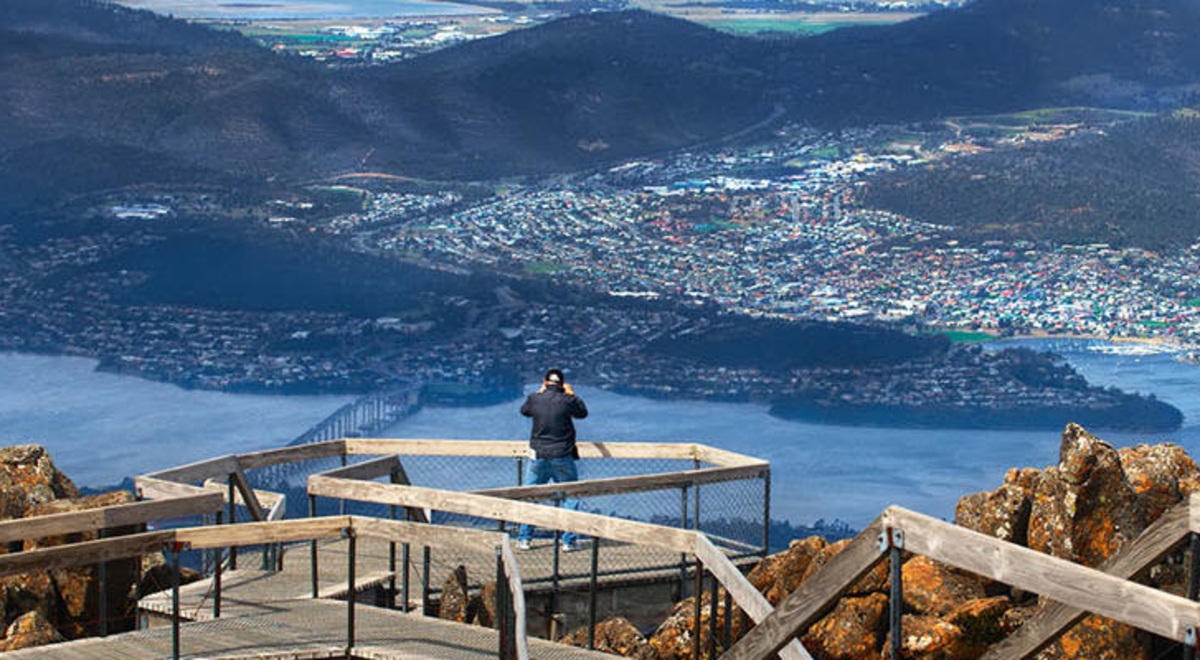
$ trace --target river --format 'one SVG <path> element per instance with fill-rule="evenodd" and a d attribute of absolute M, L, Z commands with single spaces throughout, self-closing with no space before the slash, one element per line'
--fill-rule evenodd
<path fill-rule="evenodd" d="M 593 414 L 578 424 L 581 440 L 697 441 L 769 459 L 774 472 L 773 516 L 807 524 L 824 517 L 862 526 L 892 502 L 940 517 L 952 518 L 955 501 L 964 494 L 997 486 L 1009 466 L 1042 467 L 1056 462 L 1059 442 L 1056 431 L 1005 431 L 902 429 L 821 425 L 775 419 L 761 405 L 652 400 L 579 387 Z M 0 353 L 0 445 L 35 441 L 47 445 L 58 465 L 81 485 L 104 485 L 141 472 L 231 452 L 280 446 L 349 400 L 339 396 L 267 396 L 193 391 L 131 377 L 94 371 L 95 361 L 71 357 L 38 356 Z M 1186 424 L 1178 432 L 1146 439 L 1110 431 L 1097 434 L 1121 446 L 1141 440 L 1173 440 L 1200 456 L 1200 367 L 1175 361 L 1167 354 L 1137 356 L 1104 354 L 1091 349 L 1103 343 L 1080 340 L 1022 340 L 998 345 L 1021 345 L 1061 353 L 1093 383 L 1153 394 L 1182 409 Z M 517 414 L 518 400 L 483 407 L 425 408 L 387 429 L 387 436 L 480 439 L 519 439 L 527 436 L 527 422 Z"/>

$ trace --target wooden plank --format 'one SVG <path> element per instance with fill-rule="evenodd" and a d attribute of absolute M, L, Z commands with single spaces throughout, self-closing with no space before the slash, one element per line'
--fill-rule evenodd
<path fill-rule="evenodd" d="M 84 542 L 11 554 L 0 555 L 0 576 L 29 571 L 48 571 L 54 569 L 94 564 L 99 562 L 141 556 L 162 550 L 162 545 L 173 540 L 174 531 L 159 531 Z"/>
<path fill-rule="evenodd" d="M 221 509 L 224 500 L 219 494 L 201 492 L 173 498 L 128 503 L 87 510 L 60 513 L 0 522 L 0 543 L 29 539 L 33 539 L 140 524 L 160 520 L 211 513 Z"/>
<path fill-rule="evenodd" d="M 397 463 L 391 478 L 391 483 L 402 485 L 413 485 L 402 463 L 397 456 Z M 428 523 L 430 520 L 431 512 L 426 509 L 406 507 L 405 510 L 409 520 L 424 523 Z"/>
<path fill-rule="evenodd" d="M 1163 561 L 1188 539 L 1191 504 L 1183 502 L 1165 512 L 1136 539 L 1126 544 L 1099 569 L 1121 579 L 1135 579 L 1147 570 Z M 1073 607 L 1056 602 L 1048 604 L 1041 613 L 1025 622 L 1016 632 L 992 647 L 982 656 L 980 660 L 1021 660 L 1032 657 L 1048 646 L 1067 630 L 1085 617 L 1088 613 Z"/>
<path fill-rule="evenodd" d="M 342 455 L 345 449 L 343 440 L 331 440 L 327 441 L 291 446 L 281 448 L 241 454 L 236 457 L 243 470 L 248 470 L 282 464 L 306 461 Z"/>
<path fill-rule="evenodd" d="M 513 551 L 511 542 L 507 535 L 502 535 L 501 556 L 504 567 L 514 615 L 518 660 L 529 660 L 527 613 L 523 583 L 520 573 L 520 567 Z"/>
<path fill-rule="evenodd" d="M 981 575 L 1182 643 L 1188 627 L 1200 628 L 1200 604 L 1080 565 L 903 509 L 892 507 L 887 512 L 891 525 L 904 531 L 905 549 L 960 569 Z"/>
<path fill-rule="evenodd" d="M 769 461 L 746 455 L 702 444 L 695 444 L 697 458 L 701 461 L 724 467 L 756 465 L 765 468 L 769 468 Z"/>
<path fill-rule="evenodd" d="M 150 473 L 144 476 L 166 481 L 188 484 L 210 478 L 222 478 L 239 468 L 237 456 L 229 455 L 219 457 L 205 460 L 156 472 Z"/>
<path fill-rule="evenodd" d="M 351 524 L 348 516 L 323 517 L 269 522 L 255 522 L 179 529 L 174 531 L 175 539 L 197 549 L 204 548 L 253 545 L 322 539 L 340 536 Z"/>
<path fill-rule="evenodd" d="M 246 476 L 239 466 L 229 476 L 233 481 L 235 487 L 250 515 L 252 521 L 264 521 L 266 518 L 266 514 Z"/>
<path fill-rule="evenodd" d="M 513 458 L 528 456 L 529 448 L 528 441 L 450 440 L 424 439 L 389 439 L 349 438 L 345 440 L 347 453 L 377 455 L 388 454 L 413 455 L 504 457 Z M 698 457 L 696 445 L 688 443 L 616 442 L 578 442 L 577 446 L 581 458 L 648 459 L 669 459 L 692 460 Z"/>
<path fill-rule="evenodd" d="M 458 492 L 418 487 L 336 479 L 313 475 L 308 479 L 308 494 L 314 495 L 429 509 L 498 520 L 528 524 L 669 550 L 682 553 L 692 553 L 694 545 L 692 533 L 679 529 L 542 505 Z"/>
<path fill-rule="evenodd" d="M 383 476 L 391 475 L 400 465 L 398 457 L 393 456 L 385 456 L 350 465 L 337 467 L 317 474 L 324 476 L 349 479 L 369 480 Z"/>
<path fill-rule="evenodd" d="M 390 579 L 395 574 L 390 571 L 377 571 L 364 575 L 356 576 L 354 590 L 355 593 L 370 588 Z M 335 598 L 344 595 L 348 593 L 347 585 L 345 579 L 322 587 L 318 591 L 318 598 Z"/>
<path fill-rule="evenodd" d="M 757 465 L 709 468 L 667 473 L 584 480 L 573 482 L 513 487 L 472 491 L 477 494 L 516 500 L 546 500 L 558 497 L 585 497 L 676 489 L 686 485 L 723 482 L 747 479 L 757 477 L 764 469 Z"/>
<path fill-rule="evenodd" d="M 506 535 L 491 531 L 402 521 L 396 521 L 367 517 L 351 516 L 351 524 L 357 533 L 366 537 L 445 549 L 483 553 L 494 553 L 495 549 L 501 545 Z"/>
<path fill-rule="evenodd" d="M 392 454 L 422 456 L 474 456 L 515 458 L 525 456 L 528 450 L 528 442 L 514 441 L 439 440 L 431 439 L 385 439 L 347 438 L 345 441 L 347 453 L 353 455 L 362 454 L 373 455 Z"/>
<path fill-rule="evenodd" d="M 278 499 L 274 502 L 269 511 L 266 518 L 267 521 L 274 521 L 283 520 L 286 515 L 286 496 L 282 495 L 279 495 Z"/>
<path fill-rule="evenodd" d="M 135 491 L 142 500 L 153 500 L 192 496 L 206 492 L 204 488 L 145 476 L 135 477 Z"/>
<path fill-rule="evenodd" d="M 277 507 L 280 501 L 285 500 L 285 495 L 276 492 L 254 488 L 253 493 L 262 507 L 270 509 Z M 224 502 L 228 504 L 228 485 L 227 481 L 208 479 L 203 482 L 202 486 L 205 490 L 221 494 Z M 234 503 L 245 506 L 245 501 L 239 490 L 235 488 L 234 495 Z"/>
<path fill-rule="evenodd" d="M 709 571 L 727 590 L 737 605 L 742 608 L 755 623 L 763 621 L 773 610 L 769 602 L 749 581 L 735 565 L 702 534 L 696 534 L 695 555 Z M 813 660 L 798 640 L 793 639 L 780 650 L 779 655 L 782 660 Z"/>
<path fill-rule="evenodd" d="M 864 575 L 875 567 L 885 556 L 879 547 L 877 538 L 883 527 L 881 516 L 870 524 L 838 555 L 783 600 L 778 607 L 722 656 L 722 660 L 761 660 L 779 652 L 788 642 L 799 635 L 833 607 L 838 599 Z"/>

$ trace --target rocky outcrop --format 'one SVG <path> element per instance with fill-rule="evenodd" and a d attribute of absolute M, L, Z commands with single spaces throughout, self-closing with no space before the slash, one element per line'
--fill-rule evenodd
<path fill-rule="evenodd" d="M 1010 469 L 997 489 L 963 496 L 955 510 L 957 525 L 1084 565 L 1099 566 L 1167 510 L 1200 487 L 1200 469 L 1184 450 L 1172 444 L 1142 445 L 1118 450 L 1075 425 L 1069 425 L 1062 434 L 1058 464 L 1041 469 Z M 1034 596 L 939 564 L 924 557 L 913 557 L 902 566 L 905 606 L 901 657 L 913 660 L 968 660 L 980 657 L 989 647 L 1012 633 L 1044 607 Z M 849 588 L 832 610 L 803 633 L 802 642 L 817 660 L 875 660 L 888 657 L 888 571 L 884 562 Z M 1131 628 L 1093 615 L 1083 620 L 1038 656 L 1039 660 L 1150 660 L 1146 637 Z M 830 543 L 814 537 L 792 542 L 787 550 L 764 559 L 747 575 L 752 584 L 775 606 L 829 563 L 849 542 Z M 690 657 L 694 622 L 691 598 L 678 604 L 648 641 L 662 659 Z M 1168 562 L 1149 570 L 1147 582 L 1156 588 L 1181 594 L 1187 575 L 1177 563 Z M 708 608 L 704 605 L 699 634 L 705 648 Z M 735 625 L 735 638 L 743 629 Z"/>
<path fill-rule="evenodd" d="M 106 577 L 108 611 L 100 612 L 99 583 L 96 566 L 86 566 L 39 571 L 0 577 L 0 622 L 7 630 L 0 643 L 0 650 L 12 650 L 63 639 L 77 638 L 98 632 L 100 619 L 107 619 L 109 631 L 132 629 L 134 599 L 138 594 L 139 560 L 107 562 Z M 0 518 L 41 516 L 97 508 L 134 501 L 131 493 L 120 491 L 82 497 L 70 479 L 57 469 L 45 449 L 35 444 L 0 449 Z M 25 540 L 18 549 L 25 551 L 96 539 L 96 533 L 80 533 L 65 536 Z M 110 535 L 136 532 L 133 528 L 107 530 Z"/>
<path fill-rule="evenodd" d="M 646 639 L 632 623 L 623 617 L 613 617 L 597 624 L 594 638 L 596 650 L 641 660 L 658 660 L 659 656 Z M 586 647 L 588 643 L 588 630 L 586 626 L 578 628 L 562 640 L 563 643 L 579 647 Z"/>
<path fill-rule="evenodd" d="M 459 565 L 449 574 L 443 583 L 438 612 L 438 616 L 443 619 L 462 623 L 467 621 L 470 610 L 470 597 L 468 589 L 467 574 L 465 566 Z"/>
<path fill-rule="evenodd" d="M 20 616 L 7 627 L 4 638 L 0 643 L 0 651 L 4 652 L 13 651 L 63 641 L 64 638 L 39 610 L 32 610 Z"/>
<path fill-rule="evenodd" d="M 38 445 L 20 445 L 0 449 L 0 519 L 23 518 L 31 507 L 58 499 L 78 497 L 79 493 L 72 481 L 54 466 L 49 455 L 44 448 Z"/>

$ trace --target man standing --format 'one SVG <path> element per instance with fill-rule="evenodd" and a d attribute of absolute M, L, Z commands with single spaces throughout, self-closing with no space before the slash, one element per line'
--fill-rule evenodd
<path fill-rule="evenodd" d="M 573 419 L 585 419 L 588 414 L 586 406 L 565 381 L 561 369 L 549 369 L 546 374 L 541 388 L 528 396 L 520 410 L 521 414 L 532 419 L 530 447 L 534 455 L 529 465 L 526 482 L 532 485 L 544 484 L 552 481 L 558 483 L 576 481 L 578 477 L 576 463 L 578 456 Z M 523 550 L 530 550 L 533 531 L 530 525 L 521 525 L 518 534 L 518 547 Z M 576 534 L 567 531 L 562 538 L 562 550 L 568 552 L 576 550 Z M 578 510 L 580 501 L 570 497 L 561 504 L 566 508 Z"/>

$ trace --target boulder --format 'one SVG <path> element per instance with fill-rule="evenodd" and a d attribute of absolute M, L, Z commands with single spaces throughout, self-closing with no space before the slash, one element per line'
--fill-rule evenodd
<path fill-rule="evenodd" d="M 161 553 L 155 553 L 142 558 L 141 578 L 133 590 L 130 600 L 135 601 L 147 595 L 164 591 L 171 588 L 172 575 L 170 567 Z M 182 585 L 197 581 L 201 578 L 200 574 L 194 570 L 181 565 L 180 570 L 180 584 Z"/>
<path fill-rule="evenodd" d="M 1130 486 L 1140 499 L 1147 521 L 1151 522 L 1200 486 L 1200 469 L 1184 449 L 1171 443 L 1152 445 L 1140 444 L 1134 447 L 1124 448 L 1118 451 L 1120 462 Z"/>
<path fill-rule="evenodd" d="M 1125 543 L 1139 534 L 1148 525 L 1139 498 L 1127 480 L 1118 455 L 1113 447 L 1089 434 L 1077 425 L 1070 424 L 1063 433 L 1059 465 L 1043 471 L 1034 491 L 1029 523 L 1028 544 L 1029 548 L 1092 567 L 1098 566 Z"/>
<path fill-rule="evenodd" d="M 39 610 L 32 610 L 17 618 L 6 630 L 5 637 L 0 643 L 0 652 L 5 652 L 34 647 L 64 641 L 63 637 Z"/>
<path fill-rule="evenodd" d="M 468 621 L 484 627 L 494 627 L 496 623 L 496 583 L 492 581 L 485 584 L 481 587 L 479 595 L 471 599 L 469 608 Z"/>
<path fill-rule="evenodd" d="M 865 595 L 886 590 L 890 584 L 888 567 L 886 563 L 882 563 L 866 574 L 847 591 L 847 595 Z M 824 546 L 815 555 L 809 563 L 797 585 L 807 581 L 815 575 L 828 563 L 850 545 L 853 539 L 844 539 L 835 543 Z"/>
<path fill-rule="evenodd" d="M 0 520 L 23 517 L 30 507 L 56 499 L 78 497 L 79 493 L 72 481 L 56 468 L 45 449 L 38 445 L 20 445 L 0 449 Z"/>
<path fill-rule="evenodd" d="M 945 616 L 944 620 L 958 628 L 961 633 L 959 644 L 960 650 L 965 657 L 978 657 L 989 647 L 1002 639 L 1012 632 L 1006 616 L 1012 608 L 1011 600 L 1006 595 L 988 598 L 971 600 L 960 605 Z"/>
<path fill-rule="evenodd" d="M 683 660 L 692 658 L 692 638 L 694 631 L 694 599 L 689 598 L 675 604 L 668 616 L 658 627 L 649 640 L 650 646 L 661 660 Z M 701 634 L 703 635 L 703 624 Z"/>
<path fill-rule="evenodd" d="M 438 613 L 439 618 L 462 623 L 467 621 L 470 608 L 470 598 L 468 590 L 467 572 L 465 566 L 459 565 L 449 574 L 443 584 Z"/>
<path fill-rule="evenodd" d="M 1037 656 L 1038 660 L 1152 660 L 1147 652 L 1141 634 L 1131 627 L 1097 616 L 1089 616 L 1069 630 L 1057 641 Z"/>
<path fill-rule="evenodd" d="M 776 605 L 788 594 L 801 584 L 809 566 L 822 550 L 826 548 L 826 542 L 822 537 L 812 536 L 804 539 L 792 541 L 786 551 L 767 557 L 754 567 L 747 577 L 760 592 L 764 594 L 772 605 Z"/>
<path fill-rule="evenodd" d="M 623 617 L 613 617 L 597 624 L 594 638 L 596 650 L 621 656 L 635 658 L 642 660 L 658 660 L 658 655 L 650 644 L 632 623 Z M 584 626 L 577 629 L 563 639 L 563 643 L 579 647 L 587 647 L 588 639 L 588 628 Z"/>
<path fill-rule="evenodd" d="M 1030 516 L 1032 492 L 1017 484 L 1006 483 L 994 491 L 977 493 L 966 496 L 959 500 L 955 512 L 955 522 L 960 526 L 1010 542 L 1026 546 Z"/>
<path fill-rule="evenodd" d="M 900 658 L 915 660 L 964 660 L 970 656 L 966 655 L 961 646 L 962 631 L 954 625 L 935 617 L 916 615 L 904 615 L 902 619 Z M 882 658 L 891 658 L 891 638 L 890 631 L 884 640 Z"/>
<path fill-rule="evenodd" d="M 866 596 L 845 598 L 840 600 L 832 611 L 809 628 L 802 637 L 802 644 L 816 657 L 825 660 L 864 660 L 876 658 L 884 633 L 888 603 L 887 596 L 877 593 Z"/>
<path fill-rule="evenodd" d="M 942 617 L 971 601 L 985 598 L 983 582 L 978 576 L 956 570 L 922 556 L 918 556 L 906 562 L 902 568 L 902 579 L 905 602 L 907 606 L 919 614 Z"/>

